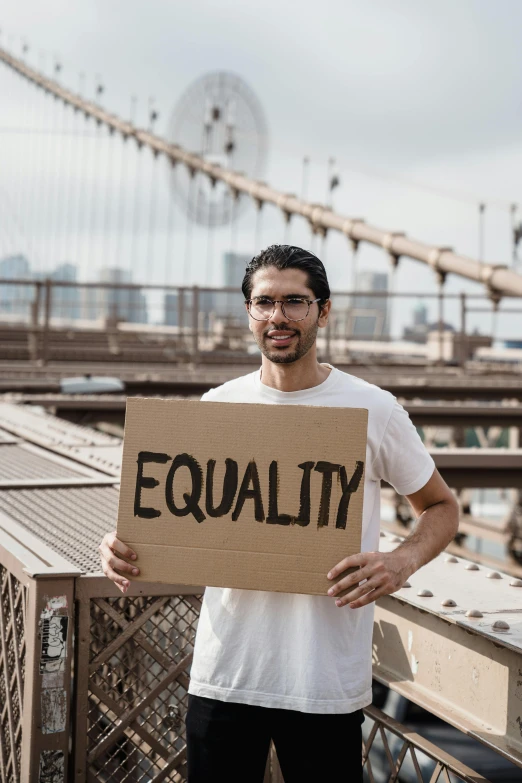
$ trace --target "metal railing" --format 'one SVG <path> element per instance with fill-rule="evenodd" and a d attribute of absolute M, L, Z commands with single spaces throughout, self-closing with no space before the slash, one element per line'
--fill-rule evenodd
<path fill-rule="evenodd" d="M 38 566 L 32 577 L 26 573 L 36 558 L 31 550 L 37 540 L 18 529 L 16 541 L 3 527 L 1 531 L 0 558 L 2 641 L 0 664 L 1 727 L 0 738 L 0 780 L 4 783 L 49 780 L 104 783 L 186 781 L 186 758 L 185 721 L 190 666 L 201 597 L 193 588 L 146 584 L 132 587 L 134 593 L 123 598 L 103 576 L 74 573 L 48 574 L 58 566 Z M 487 783 L 486 779 L 418 734 L 411 731 L 372 705 L 363 711 L 370 726 L 361 753 L 367 781 L 397 781 L 402 769 L 414 769 L 419 783 L 423 783 L 422 769 L 429 768 L 432 781 Z M 282 783 L 282 776 L 273 747 L 267 761 L 265 783 Z M 64 652 L 51 656 L 46 645 L 50 626 L 59 627 Z M 38 541 L 40 552 L 50 558 L 51 552 Z M 72 757 L 69 752 L 71 723 L 73 727 Z M 71 660 L 76 674 L 72 677 Z"/>
<path fill-rule="evenodd" d="M 115 525 L 118 463 L 110 457 L 114 439 L 83 427 L 5 405 L 0 412 L 0 448 L 14 473 L 25 474 L 30 463 L 33 478 L 23 484 L 19 475 L 12 475 L 11 487 L 0 486 L 0 646 L 0 783 L 84 782 L 117 783 L 183 783 L 186 779 L 185 719 L 191 658 L 200 605 L 201 588 L 133 582 L 125 597 L 99 573 L 97 546 L 104 531 Z M 519 653 L 513 642 L 500 648 L 502 637 L 472 636 L 461 620 L 445 637 L 438 626 L 450 627 L 446 618 L 435 616 L 391 596 L 377 602 L 374 641 L 374 675 L 386 684 L 436 714 L 452 715 L 458 725 L 518 764 L 522 764 L 515 713 L 517 697 L 513 695 L 519 669 Z M 373 707 L 365 709 L 368 726 L 361 754 L 370 783 L 396 781 L 407 768 L 419 777 L 419 769 L 431 768 L 431 780 L 478 782 L 485 780 L 454 758 Z M 451 693 L 452 674 L 441 665 L 450 657 L 467 662 L 473 655 L 480 682 L 490 674 L 489 686 L 498 696 L 494 711 L 487 700 L 488 689 Z M 407 635 L 413 630 L 416 654 L 424 656 L 418 679 L 405 655 Z M 443 677 L 445 709 L 440 688 L 432 698 L 424 680 L 434 659 L 439 679 Z M 268 760 L 265 783 L 282 782 L 274 751 Z M 482 699 L 472 715 L 468 703 L 471 698 Z M 441 581 L 439 572 L 421 578 Z"/>
<path fill-rule="evenodd" d="M 241 291 L 235 288 L 186 287 L 113 283 L 80 283 L 65 281 L 0 279 L 0 359 L 25 359 L 44 363 L 56 360 L 203 362 L 227 355 L 240 361 L 254 358 Z M 327 329 L 319 334 L 318 345 L 323 358 L 334 357 L 338 360 L 369 354 L 396 361 L 463 364 L 477 351 L 502 340 L 507 344 L 520 345 L 519 337 L 497 333 L 499 318 L 522 314 L 522 307 L 516 299 L 509 305 L 501 306 L 482 294 L 406 293 L 387 291 L 332 292 L 333 307 Z M 398 302 L 432 302 L 434 315 L 407 329 L 398 345 L 393 341 L 391 330 L 392 311 Z M 474 329 L 470 319 L 481 318 L 481 333 Z M 489 333 L 483 330 L 489 319 Z"/>

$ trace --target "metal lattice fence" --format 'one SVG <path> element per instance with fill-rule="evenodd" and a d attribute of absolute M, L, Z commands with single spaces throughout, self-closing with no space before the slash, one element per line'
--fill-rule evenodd
<path fill-rule="evenodd" d="M 82 601 L 79 606 L 78 693 L 85 705 L 77 727 L 77 748 L 81 757 L 85 756 L 85 771 L 88 779 L 119 783 L 124 780 L 138 783 L 168 781 L 179 783 L 186 780 L 185 763 L 186 756 L 185 723 L 189 679 L 188 675 L 201 602 L 200 596 L 192 594 L 124 597 L 104 597 L 95 594 L 105 587 L 104 580 L 86 577 L 80 580 Z"/>
<path fill-rule="evenodd" d="M 23 695 L 25 672 L 25 621 L 27 598 L 27 589 L 4 567 L 0 563 L 0 583 L 1 587 L 0 614 L 0 772 L 2 783 L 9 781 L 16 783 L 20 780 L 20 770 L 22 746 L 22 729 Z"/>

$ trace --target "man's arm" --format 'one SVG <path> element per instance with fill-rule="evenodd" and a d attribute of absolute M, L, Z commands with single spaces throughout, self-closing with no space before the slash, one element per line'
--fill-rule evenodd
<path fill-rule="evenodd" d="M 337 596 L 336 606 L 344 606 L 349 604 L 350 608 L 358 608 L 370 603 L 380 597 L 397 591 L 414 572 L 437 556 L 455 536 L 458 530 L 459 507 L 455 497 L 436 469 L 423 488 L 407 497 L 418 519 L 415 529 L 393 552 L 387 553 L 374 552 L 362 553 L 345 558 L 329 572 L 328 578 L 333 579 L 348 568 L 356 567 L 357 570 L 337 583 L 328 591 L 328 595 Z M 347 595 L 339 597 L 346 589 L 350 591 Z M 366 580 L 363 585 L 358 586 L 362 580 Z"/>

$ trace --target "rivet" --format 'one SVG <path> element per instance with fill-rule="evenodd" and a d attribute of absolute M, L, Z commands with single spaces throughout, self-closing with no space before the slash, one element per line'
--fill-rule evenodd
<path fill-rule="evenodd" d="M 450 563 L 457 563 L 459 562 L 457 558 L 453 556 L 450 555 L 445 558 L 445 562 Z"/>
<path fill-rule="evenodd" d="M 522 587 L 522 581 L 521 579 L 513 578 L 509 583 L 510 586 L 517 587 Z"/>
<path fill-rule="evenodd" d="M 466 612 L 466 617 L 474 618 L 478 618 L 483 617 L 483 615 L 479 610 L 473 609 L 471 609 Z"/>
<path fill-rule="evenodd" d="M 402 586 L 402 588 L 410 588 L 411 586 L 412 585 L 408 582 L 410 581 L 406 581 Z"/>
<path fill-rule="evenodd" d="M 480 570 L 478 566 L 474 563 L 468 563 L 465 565 L 465 569 L 471 571 L 473 571 Z"/>
<path fill-rule="evenodd" d="M 510 627 L 508 623 L 504 621 L 500 620 L 498 620 L 492 626 L 493 630 L 495 630 L 506 631 L 510 629 Z"/>
<path fill-rule="evenodd" d="M 486 574 L 486 577 L 490 579 L 502 579 L 502 577 L 500 573 L 495 571 L 493 571 Z"/>
<path fill-rule="evenodd" d="M 417 596 L 422 597 L 433 597 L 433 593 L 430 590 L 426 589 L 422 589 L 417 592 Z"/>
<path fill-rule="evenodd" d="M 457 605 L 455 601 L 453 599 L 449 598 L 444 600 L 441 603 L 442 606 L 453 607 Z"/>

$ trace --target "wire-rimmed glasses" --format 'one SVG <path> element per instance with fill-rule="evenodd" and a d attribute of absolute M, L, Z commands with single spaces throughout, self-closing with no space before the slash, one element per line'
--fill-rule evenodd
<path fill-rule="evenodd" d="M 275 311 L 277 304 L 281 304 L 281 309 L 284 316 L 290 321 L 300 321 L 306 318 L 313 303 L 320 302 L 321 298 L 310 300 L 306 298 L 296 297 L 291 297 L 285 301 L 281 300 L 273 300 L 267 297 L 256 297 L 256 298 L 244 301 L 247 306 L 249 315 L 255 320 L 262 321 L 267 321 L 271 319 Z"/>

